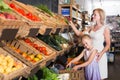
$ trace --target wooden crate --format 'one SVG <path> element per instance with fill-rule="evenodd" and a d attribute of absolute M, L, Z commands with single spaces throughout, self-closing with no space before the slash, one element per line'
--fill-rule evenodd
<path fill-rule="evenodd" d="M 39 33 L 43 35 L 50 35 L 52 32 L 54 28 L 49 25 L 49 27 L 46 25 L 42 25 L 40 28 Z"/>
<path fill-rule="evenodd" d="M 21 43 L 20 41 L 17 40 L 12 40 L 12 41 L 3 41 L 4 44 L 7 45 L 7 47 L 5 47 L 5 50 L 6 50 L 11 53 L 12 55 L 16 56 L 20 60 L 33 69 L 36 68 L 36 66 L 38 66 L 38 64 L 40 64 L 43 61 L 45 60 L 45 56 L 41 54 L 42 55 L 42 59 L 39 60 L 33 63 L 33 62 L 31 62 L 31 60 L 29 60 L 30 59 L 22 56 L 23 56 L 27 54 L 27 57 L 28 57 L 28 55 L 33 54 L 35 57 L 37 54 L 40 54 L 38 51 L 33 49 L 33 48 L 30 48 L 31 47 L 25 44 Z M 23 54 L 21 54 L 21 52 L 27 53 L 23 55 Z M 17 48 L 17 51 L 16 51 Z M 19 51 L 19 50 L 21 50 Z M 19 49 L 19 50 L 18 49 Z M 21 52 L 20 51 L 21 51 Z M 20 53 L 19 53 L 20 52 Z"/>
<path fill-rule="evenodd" d="M 22 76 L 24 76 L 25 73 L 26 77 L 29 73 L 30 72 L 30 68 L 25 64 L 15 57 L 9 53 L 5 50 L 4 49 L 5 45 L 3 48 L 0 48 L 1 53 L 0 54 L 1 55 L 3 55 L 5 57 L 4 60 L 4 61 L 6 60 L 10 60 L 12 62 L 9 57 L 8 59 L 8 55 L 9 56 L 15 61 L 13 62 L 17 62 L 22 65 L 19 69 L 13 71 L 6 74 L 1 72 L 2 76 L 0 79 L 1 80 L 10 80 L 17 77 Z M 12 65 L 7 66 L 8 64 L 7 62 L 6 66 L 7 67 L 9 67 L 9 69 Z M 9 70 L 7 68 L 6 68 L 7 70 L 8 72 Z M 4 65 L 5 65 L 5 62 L 4 63 L 3 61 Z M 8 63 L 10 64 L 12 64 L 12 63 Z M 1 69 L 3 69 L 2 67 Z M 1 57 L 1 58 L 2 58 L 3 57 Z M 4 68 L 5 68 L 5 67 L 4 66 Z"/>
<path fill-rule="evenodd" d="M 37 38 L 35 39 L 40 40 L 38 41 L 45 45 L 53 51 L 56 52 L 56 56 L 58 56 L 64 54 L 64 49 L 63 49 L 59 51 L 56 50 L 43 41 Z"/>
<path fill-rule="evenodd" d="M 43 54 L 45 57 L 45 61 L 54 60 L 56 59 L 56 52 L 52 50 L 52 48 L 48 46 L 36 38 L 28 37 L 26 37 L 30 40 L 32 41 L 30 42 L 34 42 L 33 43 L 38 45 L 40 47 L 45 47 L 47 51 L 47 55 L 46 55 L 43 53 Z M 34 49 L 34 52 L 36 50 L 37 51 L 41 53 L 42 53 L 42 52 L 41 52 L 37 49 L 32 46 L 31 46 L 23 40 L 21 40 L 19 41 L 29 46 L 33 49 Z"/>
<path fill-rule="evenodd" d="M 84 73 L 84 69 L 76 71 L 68 70 L 60 70 L 59 72 L 60 74 L 65 73 L 69 73 L 69 80 L 85 80 Z"/>
<path fill-rule="evenodd" d="M 28 7 L 26 5 L 22 3 L 15 0 L 4 0 L 5 3 L 9 5 L 12 3 L 13 4 L 18 8 L 19 8 L 23 10 L 24 10 L 24 11 L 26 14 L 30 12 L 26 7 Z M 43 22 L 39 19 L 38 21 L 34 21 L 30 19 L 29 19 L 21 14 L 16 10 L 10 7 L 13 11 L 14 11 L 20 16 L 26 20 L 27 20 L 30 25 L 39 25 Z M 37 15 L 33 14 L 33 15 L 37 17 Z M 30 8 L 30 10 L 31 10 L 31 9 Z"/>

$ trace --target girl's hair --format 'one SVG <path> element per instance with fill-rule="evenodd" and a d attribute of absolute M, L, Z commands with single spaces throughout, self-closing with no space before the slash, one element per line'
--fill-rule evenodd
<path fill-rule="evenodd" d="M 97 8 L 93 10 L 93 12 L 97 11 L 98 12 L 100 16 L 100 20 L 101 24 L 104 24 L 105 18 L 105 14 L 104 10 L 100 8 Z"/>
<path fill-rule="evenodd" d="M 84 39 L 91 39 L 91 38 L 88 34 L 84 34 L 81 38 L 81 40 Z"/>

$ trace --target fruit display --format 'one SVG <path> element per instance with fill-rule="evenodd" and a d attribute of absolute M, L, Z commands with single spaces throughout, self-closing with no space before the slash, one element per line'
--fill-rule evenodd
<path fill-rule="evenodd" d="M 39 18 L 31 13 L 26 11 L 19 7 L 15 4 L 14 3 L 10 3 L 9 6 L 16 11 L 27 18 L 33 21 L 41 21 L 40 18 Z"/>
<path fill-rule="evenodd" d="M 28 46 L 24 44 L 23 44 L 17 40 L 7 41 L 6 42 L 5 40 L 1 42 L 5 45 L 6 45 L 5 50 L 9 52 L 17 58 L 23 62 L 28 66 L 32 68 L 34 68 L 40 64 L 41 62 L 45 60 L 45 56 L 38 51 L 34 51 L 33 49 L 29 48 L 29 46 Z"/>
<path fill-rule="evenodd" d="M 0 34 L 1 34 L 3 38 L 5 34 L 11 30 L 17 28 L 18 32 L 16 33 L 14 38 L 11 40 L 1 40 L 0 43 L 4 44 L 2 45 L 4 46 L 0 47 L 0 80 L 11 80 L 16 77 L 25 75 L 25 77 L 28 76 L 27 74 L 34 74 L 34 70 L 37 71 L 38 66 L 40 69 L 41 65 L 41 64 L 45 66 L 49 65 L 49 64 L 57 58 L 58 54 L 55 54 L 58 52 L 56 51 L 64 53 L 64 49 L 68 47 L 68 41 L 64 39 L 63 38 L 63 37 L 56 35 L 46 35 L 49 30 L 54 33 L 54 32 L 58 33 L 57 32 L 60 27 L 60 31 L 63 27 L 63 26 L 68 25 L 65 21 L 65 18 L 60 15 L 58 15 L 54 13 L 49 10 L 44 6 L 34 7 L 31 6 L 26 4 L 20 3 L 16 0 L 0 0 L 0 24 L 2 29 L 0 30 Z M 35 37 L 28 37 L 29 34 L 31 36 L 36 30 L 37 29 L 38 29 L 40 34 L 43 32 L 45 34 L 43 35 L 39 35 Z M 1 79 L 1 74 L 5 74 L 2 76 L 9 75 L 10 78 Z M 54 75 L 52 76 L 53 78 L 55 77 L 53 76 L 58 77 Z M 12 33 L 9 35 L 13 35 Z M 29 69 L 26 68 L 30 67 L 29 68 Z"/>
<path fill-rule="evenodd" d="M 41 53 L 37 54 L 33 53 L 28 53 L 16 48 L 17 47 L 12 46 L 8 44 L 7 45 L 17 53 L 19 54 L 27 60 L 33 63 L 35 63 L 42 60 L 43 59 L 43 55 L 39 54 Z"/>
<path fill-rule="evenodd" d="M 40 46 L 32 41 L 28 38 L 27 38 L 23 40 L 25 41 L 25 42 L 36 49 L 40 52 L 47 56 L 48 55 L 49 55 L 47 50 L 45 46 Z"/>
<path fill-rule="evenodd" d="M 0 73 L 6 74 L 6 75 L 11 73 L 12 72 L 23 68 L 24 67 L 26 66 L 21 62 L 18 60 L 14 58 L 16 57 L 13 57 L 10 55 L 5 51 L 1 48 L 0 49 L 1 53 L 0 54 Z"/>

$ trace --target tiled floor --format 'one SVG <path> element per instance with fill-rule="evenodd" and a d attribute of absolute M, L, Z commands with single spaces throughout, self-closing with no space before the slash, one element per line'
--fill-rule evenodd
<path fill-rule="evenodd" d="M 120 53 L 116 53 L 115 55 L 115 59 L 114 63 L 109 63 L 108 66 L 109 64 L 108 69 L 108 79 L 105 80 L 120 80 Z"/>

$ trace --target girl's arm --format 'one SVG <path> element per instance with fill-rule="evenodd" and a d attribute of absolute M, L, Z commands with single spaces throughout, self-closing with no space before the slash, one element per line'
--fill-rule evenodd
<path fill-rule="evenodd" d="M 108 51 L 108 50 L 110 47 L 111 40 L 110 39 L 110 31 L 108 27 L 106 27 L 104 32 L 105 42 L 106 43 L 105 46 L 101 52 L 99 53 L 97 61 L 99 61 L 104 53 L 107 51 Z"/>
<path fill-rule="evenodd" d="M 80 54 L 79 56 L 78 56 L 68 63 L 66 67 L 70 66 L 72 62 L 73 63 L 78 61 L 83 57 L 84 53 L 84 49 Z"/>
<path fill-rule="evenodd" d="M 72 68 L 75 70 L 77 70 L 79 68 L 84 67 L 90 64 L 93 60 L 97 53 L 97 52 L 96 48 L 91 54 L 86 62 L 83 63 Z"/>

